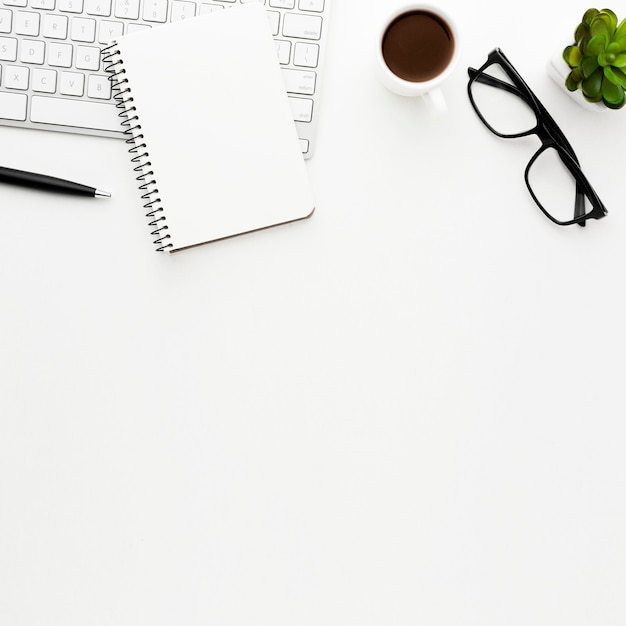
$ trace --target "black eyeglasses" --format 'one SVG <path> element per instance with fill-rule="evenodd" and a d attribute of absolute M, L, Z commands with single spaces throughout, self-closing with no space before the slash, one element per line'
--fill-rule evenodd
<path fill-rule="evenodd" d="M 480 69 L 468 68 L 469 77 L 468 94 L 473 108 L 486 127 L 497 136 L 504 138 L 517 138 L 534 135 L 540 139 L 542 145 L 529 161 L 525 171 L 525 181 L 532 198 L 544 214 L 555 223 L 562 226 L 574 224 L 585 226 L 586 219 L 599 219 L 607 215 L 607 210 L 583 173 L 572 147 L 556 123 L 501 50 L 497 48 L 490 53 L 487 61 Z M 574 206 L 572 218 L 571 195 L 567 194 L 568 189 L 574 194 Z"/>

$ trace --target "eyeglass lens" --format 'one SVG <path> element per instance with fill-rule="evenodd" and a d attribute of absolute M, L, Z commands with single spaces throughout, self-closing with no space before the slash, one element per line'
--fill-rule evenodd
<path fill-rule="evenodd" d="M 558 222 L 568 222 L 575 218 L 574 210 L 576 195 L 576 179 L 569 169 L 565 165 L 557 150 L 554 146 L 550 146 L 540 152 L 529 167 L 527 175 L 527 182 L 536 201 L 545 212 Z M 588 214 L 593 208 L 587 197 L 584 204 L 584 215 Z"/>
<path fill-rule="evenodd" d="M 536 115 L 533 110 L 520 96 L 501 88 L 498 88 L 475 79 L 471 84 L 470 88 L 474 103 L 485 121 L 496 133 L 507 135 L 513 135 L 526 132 L 534 128 L 537 123 Z M 510 86 L 513 90 L 518 91 L 499 64 L 491 64 L 482 74 L 496 79 Z"/>

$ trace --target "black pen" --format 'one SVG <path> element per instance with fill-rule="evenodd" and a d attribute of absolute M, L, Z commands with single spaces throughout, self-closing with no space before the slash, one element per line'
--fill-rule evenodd
<path fill-rule="evenodd" d="M 13 169 L 0 166 L 0 182 L 2 182 L 50 191 L 93 197 L 111 197 L 110 193 L 88 186 L 54 177 L 46 175 Z"/>

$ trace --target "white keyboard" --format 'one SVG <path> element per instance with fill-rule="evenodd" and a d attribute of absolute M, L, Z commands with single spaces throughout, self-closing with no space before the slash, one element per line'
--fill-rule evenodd
<path fill-rule="evenodd" d="M 18 127 L 44 129 L 113 137 L 123 137 L 109 78 L 103 67 L 100 50 L 113 40 L 124 34 L 234 6 L 239 3 L 258 2 L 265 5 L 276 45 L 277 53 L 305 158 L 312 155 L 317 115 L 316 106 L 323 63 L 330 0 L 0 0 L 0 124 Z"/>

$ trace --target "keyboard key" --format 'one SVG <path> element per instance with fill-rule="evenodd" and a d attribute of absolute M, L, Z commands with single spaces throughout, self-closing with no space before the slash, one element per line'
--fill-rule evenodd
<path fill-rule="evenodd" d="M 319 55 L 319 46 L 316 44 L 299 42 L 295 44 L 294 61 L 294 65 L 304 67 L 314 68 L 317 67 Z"/>
<path fill-rule="evenodd" d="M 31 0 L 30 5 L 30 9 L 42 9 L 47 11 L 55 9 L 55 0 Z"/>
<path fill-rule="evenodd" d="M 157 22 L 162 23 L 166 22 L 167 16 L 168 3 L 167 0 L 148 0 L 144 3 L 143 14 L 143 20 L 150 22 Z"/>
<path fill-rule="evenodd" d="M 293 13 L 287 13 L 284 17 L 282 34 L 285 36 L 314 40 L 319 40 L 321 37 L 322 21 L 322 17 L 318 16 Z"/>
<path fill-rule="evenodd" d="M 17 39 L 9 37 L 0 37 L 0 61 L 15 61 L 17 58 Z"/>
<path fill-rule="evenodd" d="M 114 104 L 56 98 L 57 97 L 32 96 L 30 120 L 34 122 L 89 129 L 95 129 L 102 128 L 109 131 L 121 131 L 120 120 L 117 114 L 117 110 Z"/>
<path fill-rule="evenodd" d="M 299 98 L 289 97 L 289 100 L 291 107 L 294 120 L 302 122 L 310 122 L 312 118 L 313 102 L 311 99 L 305 98 Z"/>
<path fill-rule="evenodd" d="M 172 4 L 170 20 L 172 22 L 192 18 L 195 16 L 195 12 L 196 6 L 194 2 L 179 0 L 173 0 Z"/>
<path fill-rule="evenodd" d="M 299 4 L 298 7 L 300 10 L 318 12 L 323 12 L 324 8 L 324 0 L 299 0 Z"/>
<path fill-rule="evenodd" d="M 95 74 L 88 76 L 88 96 L 91 98 L 109 100 L 112 94 L 111 82 L 108 77 Z"/>
<path fill-rule="evenodd" d="M 77 69 L 92 71 L 98 71 L 100 66 L 100 49 L 92 46 L 82 46 L 80 45 L 76 47 L 75 64 Z"/>
<path fill-rule="evenodd" d="M 38 13 L 23 11 L 17 11 L 15 15 L 14 31 L 16 35 L 36 36 L 39 34 L 40 20 L 40 14 Z"/>
<path fill-rule="evenodd" d="M 270 25 L 270 29 L 273 36 L 278 35 L 279 31 L 280 17 L 280 13 L 276 11 L 267 11 L 267 14 Z"/>
<path fill-rule="evenodd" d="M 139 0 L 116 0 L 115 9 L 115 17 L 125 19 L 136 20 L 139 16 Z"/>
<path fill-rule="evenodd" d="M 0 9 L 0 33 L 10 33 L 12 26 L 12 11 L 8 9 Z"/>
<path fill-rule="evenodd" d="M 33 70 L 32 81 L 32 87 L 33 91 L 44 93 L 53 93 L 56 91 L 57 75 L 57 71 L 41 68 L 36 68 Z"/>
<path fill-rule="evenodd" d="M 117 38 L 123 35 L 123 30 L 124 26 L 122 22 L 102 20 L 99 27 L 98 42 L 101 44 L 109 44 Z"/>
<path fill-rule="evenodd" d="M 23 40 L 20 52 L 20 61 L 23 63 L 40 65 L 44 63 L 45 53 L 45 44 L 43 41 L 35 40 Z"/>
<path fill-rule="evenodd" d="M 199 15 L 204 15 L 208 13 L 219 11 L 223 10 L 226 7 L 219 5 L 213 4 L 201 3 L 199 7 Z"/>
<path fill-rule="evenodd" d="M 48 64 L 57 67 L 64 67 L 68 68 L 71 67 L 73 55 L 73 48 L 72 44 L 52 42 L 48 46 Z"/>
<path fill-rule="evenodd" d="M 275 40 L 275 44 L 278 58 L 281 65 L 285 65 L 289 63 L 291 55 L 291 42 L 283 40 Z"/>
<path fill-rule="evenodd" d="M 78 17 L 72 18 L 70 36 L 73 41 L 84 42 L 95 42 L 95 34 L 96 22 L 94 19 Z"/>
<path fill-rule="evenodd" d="M 68 31 L 68 17 L 64 15 L 46 14 L 43 18 L 42 33 L 44 37 L 55 39 L 66 39 Z"/>
<path fill-rule="evenodd" d="M 59 11 L 71 13 L 81 13 L 83 10 L 83 0 L 58 0 L 58 4 L 57 6 Z"/>
<path fill-rule="evenodd" d="M 282 69 L 283 78 L 288 92 L 290 93 L 308 95 L 313 95 L 315 91 L 316 73 L 309 71 L 305 71 L 286 69 Z"/>
<path fill-rule="evenodd" d="M 150 29 L 151 27 L 150 25 L 141 23 L 134 22 L 130 22 L 127 26 L 127 34 L 133 33 L 136 32 L 143 30 Z"/>
<path fill-rule="evenodd" d="M 24 66 L 17 66 L 9 65 L 5 67 L 4 86 L 9 89 L 24 90 L 28 90 L 30 72 L 29 68 Z"/>
<path fill-rule="evenodd" d="M 107 17 L 111 15 L 111 10 L 112 0 L 86 0 L 85 7 L 85 12 L 89 15 L 91 15 Z"/>
<path fill-rule="evenodd" d="M 82 96 L 84 92 L 84 74 L 76 72 L 61 72 L 59 87 L 59 93 L 65 95 Z"/>
<path fill-rule="evenodd" d="M 8 120 L 19 121 L 26 121 L 27 100 L 27 96 L 23 94 L 4 93 L 0 92 L 0 118 Z"/>

